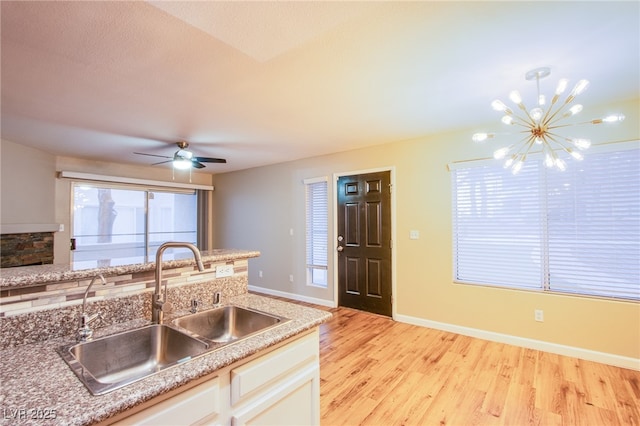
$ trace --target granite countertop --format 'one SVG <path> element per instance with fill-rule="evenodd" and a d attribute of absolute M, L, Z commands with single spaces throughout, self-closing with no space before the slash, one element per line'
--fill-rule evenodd
<path fill-rule="evenodd" d="M 328 320 L 332 315 L 328 312 L 256 295 L 244 294 L 230 299 L 228 303 L 282 316 L 292 320 L 264 332 L 227 346 L 102 396 L 92 396 L 55 350 L 60 346 L 73 342 L 74 337 L 59 338 L 0 351 L 0 424 L 39 425 L 89 425 L 106 419 L 161 394 L 184 385 L 193 380 L 211 373 L 305 331 L 313 328 Z M 111 327 L 105 330 L 96 330 L 96 337 L 121 331 L 123 327 L 134 328 L 149 323 L 143 320 L 136 320 L 120 326 L 120 331 Z M 42 419 L 47 414 L 56 418 Z"/>
<path fill-rule="evenodd" d="M 0 268 L 0 289 L 7 289 L 31 286 L 44 283 L 93 278 L 96 274 L 111 275 L 117 275 L 151 271 L 155 270 L 155 258 L 150 262 L 144 258 L 119 258 L 111 259 L 108 263 L 99 263 L 95 261 L 89 261 L 60 265 L 56 264 L 29 266 L 9 268 Z M 201 252 L 203 263 L 219 262 L 256 257 L 260 255 L 259 251 L 227 249 L 216 249 Z M 163 259 L 163 269 L 176 268 L 196 264 L 190 250 L 173 254 L 164 254 Z"/>

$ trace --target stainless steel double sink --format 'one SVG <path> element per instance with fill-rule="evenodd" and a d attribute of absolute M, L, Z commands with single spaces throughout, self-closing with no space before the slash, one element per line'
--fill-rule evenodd
<path fill-rule="evenodd" d="M 161 324 L 153 324 L 89 341 L 62 346 L 58 352 L 93 395 L 101 395 L 155 374 L 274 327 L 287 321 L 287 318 L 239 306 L 229 305 L 192 314 L 173 320 L 171 325 Z"/>

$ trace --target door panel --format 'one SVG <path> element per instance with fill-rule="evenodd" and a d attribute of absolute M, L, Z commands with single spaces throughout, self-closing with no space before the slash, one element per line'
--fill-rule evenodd
<path fill-rule="evenodd" d="M 356 203 L 347 203 L 344 208 L 345 222 L 345 233 L 340 235 L 345 235 L 345 245 L 353 247 L 358 247 L 360 244 L 360 238 L 359 213 L 358 211 L 360 206 Z"/>
<path fill-rule="evenodd" d="M 367 259 L 367 296 L 372 297 L 382 297 L 383 294 L 381 277 L 382 279 L 382 262 L 377 259 Z"/>
<path fill-rule="evenodd" d="M 345 176 L 338 179 L 338 300 L 339 305 L 363 310 L 384 315 L 391 316 L 391 220 L 390 171 L 359 175 Z"/>
<path fill-rule="evenodd" d="M 366 209 L 367 217 L 366 215 L 367 245 L 369 247 L 382 247 L 381 222 L 381 203 L 377 202 L 366 202 Z"/>
<path fill-rule="evenodd" d="M 359 258 L 350 258 L 346 257 L 346 275 L 345 279 L 346 283 L 346 292 L 350 294 L 358 295 L 360 294 L 359 279 L 358 275 L 359 267 Z"/>

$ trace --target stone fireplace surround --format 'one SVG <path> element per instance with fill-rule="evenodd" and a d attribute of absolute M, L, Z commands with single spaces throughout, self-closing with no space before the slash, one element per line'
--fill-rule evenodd
<path fill-rule="evenodd" d="M 49 264 L 53 264 L 54 254 L 54 232 L 22 232 L 20 233 L 3 233 L 0 237 L 0 268 Z"/>

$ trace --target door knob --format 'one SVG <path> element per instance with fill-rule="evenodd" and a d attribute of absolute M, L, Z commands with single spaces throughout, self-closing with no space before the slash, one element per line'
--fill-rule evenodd
<path fill-rule="evenodd" d="M 337 249 L 338 252 L 342 252 L 344 249 L 344 247 L 342 246 L 338 246 Z"/>

